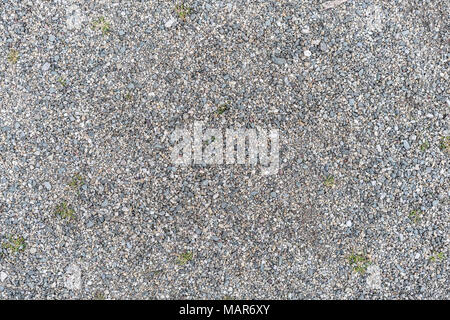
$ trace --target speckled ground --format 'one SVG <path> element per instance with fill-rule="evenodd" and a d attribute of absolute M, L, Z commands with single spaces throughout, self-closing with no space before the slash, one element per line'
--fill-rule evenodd
<path fill-rule="evenodd" d="M 183 6 L 174 1 L 0 0 L 0 279 L 0 299 L 225 299 L 449 299 L 449 134 L 448 2 L 435 0 L 350 0 L 325 10 L 322 1 L 186 1 Z M 227 129 L 240 125 L 280 130 L 280 169 L 276 175 L 262 176 L 261 168 L 242 165 L 195 165 L 180 167 L 172 164 L 170 134 L 178 127 L 188 127 L 200 119 L 208 127 Z M 216 110 L 225 104 L 229 107 L 222 113 Z"/>

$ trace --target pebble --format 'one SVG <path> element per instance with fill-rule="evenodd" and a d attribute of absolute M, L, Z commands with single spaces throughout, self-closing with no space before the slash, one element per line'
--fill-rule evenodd
<path fill-rule="evenodd" d="M 50 66 L 50 63 L 46 62 L 42 65 L 42 71 L 46 71 L 49 70 Z"/>
<path fill-rule="evenodd" d="M 0 282 L 4 282 L 8 276 L 7 273 L 2 271 L 1 273 L 0 271 Z"/>
<path fill-rule="evenodd" d="M 285 59 L 276 57 L 272 57 L 272 61 L 276 64 L 280 65 L 284 65 L 286 62 L 286 60 Z"/>
<path fill-rule="evenodd" d="M 411 149 L 410 148 L 410 145 L 408 141 L 404 140 L 403 143 L 404 148 L 407 150 Z"/>

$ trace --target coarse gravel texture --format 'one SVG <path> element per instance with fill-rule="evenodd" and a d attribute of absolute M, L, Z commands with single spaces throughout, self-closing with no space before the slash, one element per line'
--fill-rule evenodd
<path fill-rule="evenodd" d="M 351 0 L 325 11 L 321 1 L 209 1 L 185 0 L 185 8 L 192 9 L 185 16 L 176 14 L 176 1 L 0 0 L 0 243 L 0 299 L 16 299 L 436 299 L 449 299 L 449 115 L 449 2 L 437 0 Z M 263 177 L 258 166 L 222 165 L 175 167 L 170 160 L 170 133 L 177 127 L 187 127 L 199 119 L 207 126 L 225 129 L 239 125 L 280 129 L 280 173 Z M 218 116 L 217 107 L 226 102 L 230 108 Z"/>

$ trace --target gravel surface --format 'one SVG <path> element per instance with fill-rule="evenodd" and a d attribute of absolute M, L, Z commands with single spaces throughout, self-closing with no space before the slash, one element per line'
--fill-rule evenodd
<path fill-rule="evenodd" d="M 349 0 L 323 5 L 323 1 L 203 1 L 189 0 L 177 7 L 175 1 L 0 0 L 0 269 L 0 299 L 264 299 L 449 299 L 449 104 L 448 2 L 435 0 Z M 277 175 L 260 175 L 260 168 L 243 165 L 172 165 L 170 135 L 176 127 L 189 126 L 198 119 L 207 126 L 225 129 L 240 125 L 278 129 L 280 136 L 280 167 Z M 224 103 L 229 107 L 222 114 L 215 111 Z"/>

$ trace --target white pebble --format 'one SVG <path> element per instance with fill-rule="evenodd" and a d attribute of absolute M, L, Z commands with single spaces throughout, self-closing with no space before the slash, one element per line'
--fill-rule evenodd
<path fill-rule="evenodd" d="M 173 18 L 171 18 L 165 23 L 165 27 L 168 28 L 172 27 L 176 22 L 176 19 L 172 17 Z"/>
<path fill-rule="evenodd" d="M 47 62 L 42 65 L 42 70 L 45 71 L 49 70 L 50 66 L 50 63 Z"/>
<path fill-rule="evenodd" d="M 77 265 L 73 264 L 66 269 L 65 279 L 65 287 L 71 290 L 80 290 L 81 288 L 81 270 Z"/>
<path fill-rule="evenodd" d="M 309 34 L 310 32 L 310 31 L 309 27 L 306 27 L 302 29 L 301 32 L 305 34 Z"/>
<path fill-rule="evenodd" d="M 0 282 L 4 282 L 4 280 L 9 276 L 4 272 L 0 272 Z"/>

